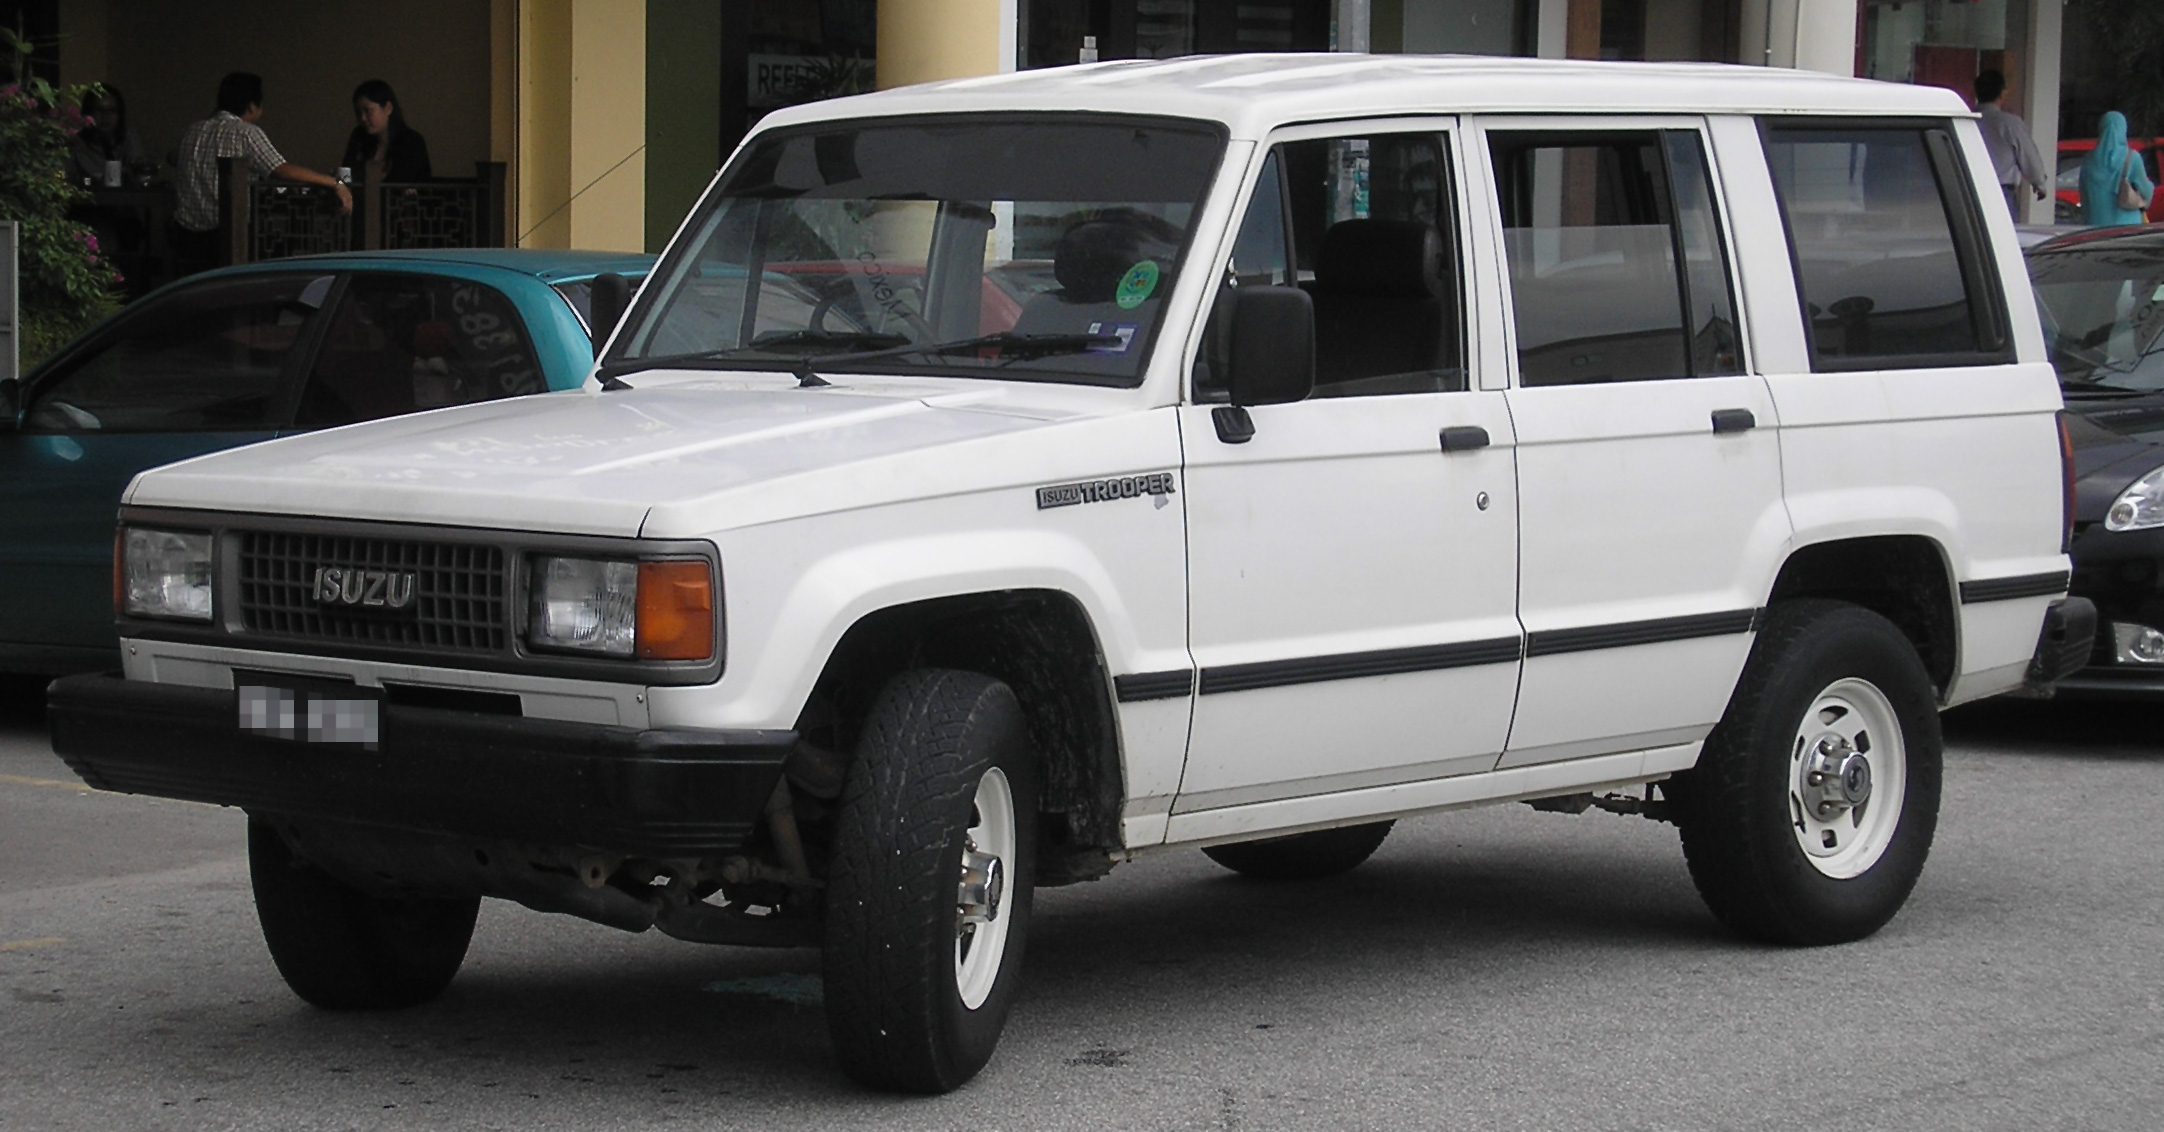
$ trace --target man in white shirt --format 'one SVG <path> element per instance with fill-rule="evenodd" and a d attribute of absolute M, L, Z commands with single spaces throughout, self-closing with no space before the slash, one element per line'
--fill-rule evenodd
<path fill-rule="evenodd" d="M 1985 69 L 1976 76 L 1974 89 L 1981 118 L 1980 128 L 2006 203 L 2017 222 L 2026 221 L 2026 206 L 2031 199 L 2041 200 L 2046 197 L 2049 178 L 2028 126 L 2019 116 L 2004 110 L 1999 104 L 2006 87 L 2004 75 L 1995 69 Z"/>
<path fill-rule="evenodd" d="M 262 115 L 263 84 L 260 76 L 245 72 L 226 74 L 219 86 L 217 112 L 210 118 L 192 123 L 183 130 L 177 151 L 178 179 L 173 237 L 183 273 L 212 265 L 217 259 L 218 199 L 218 160 L 228 157 L 246 157 L 254 174 L 333 188 L 344 212 L 352 212 L 351 192 L 333 177 L 286 161 L 256 123 Z"/>

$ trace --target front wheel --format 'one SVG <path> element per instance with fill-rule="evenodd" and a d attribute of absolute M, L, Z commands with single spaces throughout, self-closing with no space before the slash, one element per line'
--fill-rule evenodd
<path fill-rule="evenodd" d="M 904 673 L 885 687 L 867 721 L 835 815 L 824 937 L 823 970 L 828 1025 L 838 1060 L 851 1077 L 874 1087 L 929 1093 L 949 1091 L 976 1075 L 993 1053 L 1015 995 L 1031 911 L 1037 784 L 1021 708 L 1007 685 L 975 673 L 925 668 Z"/>
<path fill-rule="evenodd" d="M 1666 791 L 1677 804 L 1685 857 L 1696 886 L 1715 915 L 1741 935 L 1776 943 L 1810 945 L 1846 942 L 1869 936 L 1895 916 L 1918 880 L 1935 832 L 1941 785 L 1942 745 L 1933 687 L 1911 642 L 1885 617 L 1847 603 L 1811 599 L 1771 608 L 1724 718 L 1708 738 L 1698 767 L 1671 780 Z"/>
<path fill-rule="evenodd" d="M 267 822 L 251 819 L 248 833 L 252 888 L 263 936 L 280 974 L 299 997 L 318 1007 L 336 1010 L 398 1009 L 431 1001 L 442 993 L 462 964 L 477 918 L 480 897 L 445 899 L 380 897 L 353 888 L 293 852 L 282 835 Z"/>

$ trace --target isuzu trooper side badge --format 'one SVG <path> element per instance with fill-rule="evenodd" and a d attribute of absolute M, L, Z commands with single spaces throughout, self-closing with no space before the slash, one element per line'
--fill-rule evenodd
<path fill-rule="evenodd" d="M 1155 473 L 1149 475 L 1124 477 L 1041 487 L 1036 490 L 1037 508 L 1044 509 L 1149 496 L 1157 497 L 1161 506 L 1164 497 L 1176 492 L 1173 473 Z"/>

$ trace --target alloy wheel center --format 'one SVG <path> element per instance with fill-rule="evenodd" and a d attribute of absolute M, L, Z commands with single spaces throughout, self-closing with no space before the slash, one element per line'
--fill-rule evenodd
<path fill-rule="evenodd" d="M 965 847 L 957 900 L 964 926 L 988 924 L 997 919 L 1004 890 L 1004 869 L 998 856 L 978 851 L 973 843 Z"/>
<path fill-rule="evenodd" d="M 1800 785 L 1804 797 L 1816 817 L 1825 820 L 1865 804 L 1870 798 L 1873 780 L 1869 759 L 1845 737 L 1830 735 L 1820 739 L 1813 745 L 1800 773 Z"/>

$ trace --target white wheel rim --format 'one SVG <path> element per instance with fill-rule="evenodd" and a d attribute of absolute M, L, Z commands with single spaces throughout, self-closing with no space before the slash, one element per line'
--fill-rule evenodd
<path fill-rule="evenodd" d="M 1906 787 L 1906 747 L 1898 718 L 1887 696 L 1867 680 L 1845 677 L 1818 693 L 1799 725 L 1791 750 L 1787 799 L 1791 828 L 1808 861 L 1821 873 L 1835 879 L 1851 879 L 1869 870 L 1883 855 L 1898 828 Z M 1850 783 L 1855 781 L 1854 765 L 1860 760 L 1864 765 L 1862 777 L 1867 797 L 1847 805 L 1838 783 L 1826 783 L 1828 768 L 1850 767 Z"/>
<path fill-rule="evenodd" d="M 983 1006 L 998 979 L 1013 917 L 1001 906 L 987 922 L 971 922 L 957 908 L 955 959 L 955 982 L 963 1006 L 971 1011 Z M 988 769 L 978 783 L 973 804 L 972 823 L 966 833 L 965 854 L 973 852 L 995 858 L 1003 871 L 1014 863 L 1017 838 L 1012 790 L 1003 771 L 996 767 Z"/>

